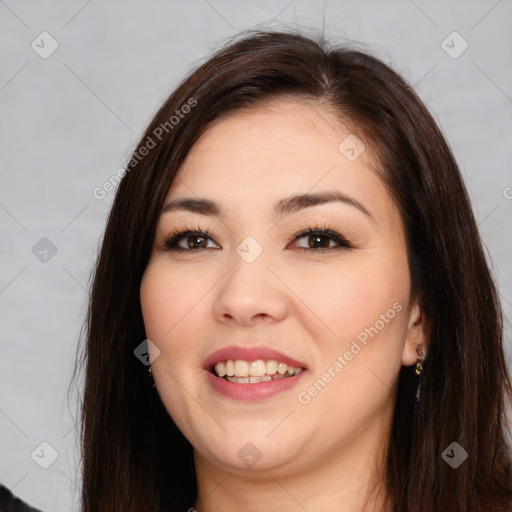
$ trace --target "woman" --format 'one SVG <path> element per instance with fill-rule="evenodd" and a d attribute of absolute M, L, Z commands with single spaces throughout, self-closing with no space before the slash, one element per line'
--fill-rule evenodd
<path fill-rule="evenodd" d="M 512 474 L 505 412 L 512 390 L 503 354 L 501 309 L 466 191 L 450 149 L 426 108 L 404 80 L 380 61 L 362 52 L 320 44 L 299 34 L 260 31 L 234 41 L 196 70 L 177 88 L 155 116 L 129 162 L 110 215 L 94 275 L 82 362 L 87 370 L 83 403 L 83 511 L 273 510 L 512 511 Z"/>

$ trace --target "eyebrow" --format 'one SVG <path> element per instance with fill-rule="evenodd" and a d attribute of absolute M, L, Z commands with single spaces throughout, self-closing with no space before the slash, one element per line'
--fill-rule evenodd
<path fill-rule="evenodd" d="M 343 193 L 336 191 L 331 192 L 317 193 L 313 194 L 309 193 L 297 194 L 282 199 L 275 204 L 274 209 L 274 214 L 279 218 L 285 215 L 297 212 L 303 209 L 332 202 L 341 202 L 357 209 L 373 220 L 374 219 L 367 208 L 357 200 Z M 210 215 L 222 218 L 225 214 L 225 210 L 222 204 L 216 201 L 204 198 L 185 197 L 177 199 L 171 201 L 163 207 L 162 213 L 179 210 L 187 211 L 204 215 Z"/>

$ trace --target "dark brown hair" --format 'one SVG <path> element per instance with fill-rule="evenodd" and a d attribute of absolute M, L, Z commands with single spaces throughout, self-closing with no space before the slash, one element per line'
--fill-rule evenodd
<path fill-rule="evenodd" d="M 120 184 L 108 220 L 93 279 L 83 349 L 76 369 L 85 368 L 85 386 L 82 405 L 83 512 L 185 511 L 194 504 L 197 495 L 192 448 L 174 424 L 148 378 L 147 369 L 134 355 L 134 350 L 145 338 L 138 288 L 150 255 L 157 220 L 166 194 L 181 163 L 199 136 L 221 115 L 283 96 L 318 101 L 332 109 L 366 144 L 379 164 L 379 172 L 400 210 L 405 227 L 413 295 L 419 299 L 428 322 L 430 337 L 418 404 L 414 401 L 419 382 L 413 367 L 402 367 L 397 382 L 397 397 L 387 457 L 387 490 L 395 512 L 482 511 L 512 511 L 512 471 L 506 436 L 509 426 L 506 413 L 512 390 L 504 356 L 501 307 L 463 181 L 451 151 L 426 107 L 401 77 L 382 62 L 364 52 L 345 47 L 333 47 L 296 33 L 266 31 L 245 33 L 229 43 L 185 79 L 158 111 L 135 151 Z M 468 459 L 455 470 L 440 455 L 454 441 L 468 451 Z"/>

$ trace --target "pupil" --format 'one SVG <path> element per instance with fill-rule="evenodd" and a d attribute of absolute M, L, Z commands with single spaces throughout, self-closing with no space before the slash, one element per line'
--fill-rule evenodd
<path fill-rule="evenodd" d="M 206 237 L 198 236 L 192 236 L 188 238 L 188 244 L 189 248 L 198 248 L 196 247 L 204 248 L 206 239 L 204 238 Z"/>
<path fill-rule="evenodd" d="M 310 237 L 310 247 L 328 247 L 328 242 L 325 237 L 322 235 L 313 235 L 311 236 Z M 324 243 L 327 241 L 327 245 Z"/>

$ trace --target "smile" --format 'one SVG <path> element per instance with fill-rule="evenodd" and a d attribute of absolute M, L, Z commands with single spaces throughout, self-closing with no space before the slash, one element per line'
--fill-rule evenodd
<path fill-rule="evenodd" d="M 227 359 L 229 360 L 219 361 L 213 368 L 214 374 L 230 382 L 240 384 L 253 384 L 291 377 L 303 371 L 303 368 L 291 366 L 284 362 L 280 362 L 276 360 L 266 360 L 261 359 L 253 361 L 237 360 Z"/>

